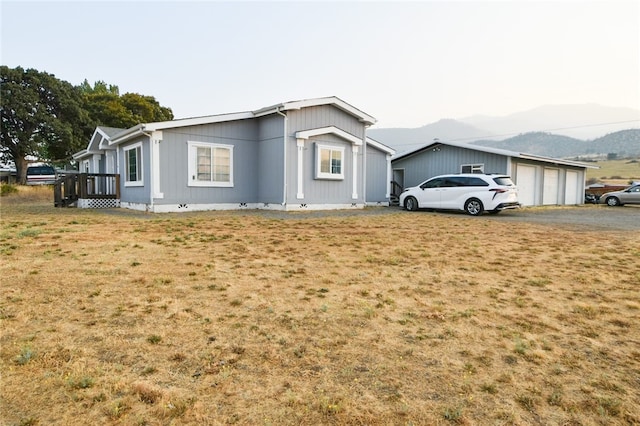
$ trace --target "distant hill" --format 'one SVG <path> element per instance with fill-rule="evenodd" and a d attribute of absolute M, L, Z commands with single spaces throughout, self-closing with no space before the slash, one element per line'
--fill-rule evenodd
<path fill-rule="evenodd" d="M 593 152 L 600 153 L 617 153 L 619 157 L 630 156 L 640 156 L 640 129 L 630 129 L 609 134 L 589 142 L 588 142 L 592 147 Z"/>
<path fill-rule="evenodd" d="M 500 141 L 492 140 L 481 140 L 473 142 L 475 144 L 510 150 L 525 153 L 557 158 L 569 158 L 600 154 L 616 153 L 618 157 L 633 156 L 640 156 L 640 129 L 629 129 L 612 133 L 596 139 L 586 141 L 555 134 L 535 132 L 523 134 Z"/>
<path fill-rule="evenodd" d="M 548 105 L 500 117 L 476 116 L 458 119 L 460 121 L 473 126 L 487 130 L 492 135 L 503 135 L 507 136 L 524 133 L 537 132 L 548 132 L 584 140 L 597 138 L 606 134 L 626 129 L 640 127 L 640 110 L 630 108 L 610 107 L 594 104 L 577 104 L 575 105 Z"/>
<path fill-rule="evenodd" d="M 638 155 L 640 144 L 640 109 L 606 107 L 594 104 L 582 105 L 550 105 L 501 117 L 475 116 L 464 118 L 459 120 L 445 119 L 417 128 L 370 128 L 367 135 L 395 149 L 398 154 L 412 150 L 431 142 L 436 138 L 440 140 L 472 143 L 477 140 L 480 145 L 499 147 L 527 153 L 556 157 L 568 157 L 591 154 L 616 152 L 622 155 Z"/>
<path fill-rule="evenodd" d="M 565 136 L 541 132 L 532 132 L 518 135 L 501 141 L 491 140 L 479 140 L 472 143 L 475 144 L 531 154 L 559 158 L 571 157 L 582 154 L 587 154 L 588 148 L 585 141 Z"/>
<path fill-rule="evenodd" d="M 437 122 L 417 128 L 395 128 L 369 129 L 366 135 L 395 149 L 399 153 L 410 151 L 431 142 L 437 138 L 444 141 L 458 141 L 469 142 L 487 137 L 491 132 L 451 119 L 443 119 Z"/>

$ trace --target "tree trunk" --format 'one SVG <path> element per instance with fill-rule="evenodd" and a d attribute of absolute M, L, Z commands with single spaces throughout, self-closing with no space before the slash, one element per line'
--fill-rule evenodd
<path fill-rule="evenodd" d="M 29 162 L 23 157 L 14 158 L 17 175 L 17 183 L 22 185 L 26 185 L 27 181 L 27 170 Z"/>

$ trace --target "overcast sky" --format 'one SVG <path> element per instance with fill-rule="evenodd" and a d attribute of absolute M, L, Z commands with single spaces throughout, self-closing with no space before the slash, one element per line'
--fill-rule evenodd
<path fill-rule="evenodd" d="M 460 118 L 477 114 L 499 116 L 549 104 L 597 103 L 605 106 L 640 108 L 640 0 L 575 1 L 506 1 L 334 2 L 106 1 L 1 1 L 1 63 L 12 68 L 18 66 L 45 71 L 78 86 L 85 78 L 91 83 L 100 80 L 120 87 L 120 93 L 133 92 L 153 96 L 179 118 L 253 110 L 282 102 L 335 95 L 378 119 L 377 127 L 418 127 L 445 118 Z"/>

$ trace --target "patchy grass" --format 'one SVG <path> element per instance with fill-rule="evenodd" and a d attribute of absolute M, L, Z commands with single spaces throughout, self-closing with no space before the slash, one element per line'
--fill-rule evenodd
<path fill-rule="evenodd" d="M 156 215 L 108 210 L 53 209 L 51 198 L 3 196 L 0 235 L 2 290 L 0 302 L 0 370 L 0 424 L 330 424 L 549 424 L 624 425 L 640 423 L 638 383 L 640 367 L 640 273 L 637 268 L 640 239 L 638 232 L 594 232 L 525 224 L 497 226 L 495 220 L 427 213 L 315 218 L 299 213 L 278 220 L 262 214 L 221 212 Z"/>
<path fill-rule="evenodd" d="M 587 169 L 587 179 L 594 178 L 608 183 L 625 185 L 632 180 L 640 180 L 640 158 L 634 159 L 612 160 L 603 160 L 595 163 L 600 169 Z"/>

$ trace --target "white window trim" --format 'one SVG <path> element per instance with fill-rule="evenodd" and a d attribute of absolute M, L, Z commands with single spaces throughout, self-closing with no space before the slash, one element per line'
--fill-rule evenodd
<path fill-rule="evenodd" d="M 316 150 L 315 154 L 316 160 L 316 172 L 315 179 L 338 180 L 344 180 L 345 164 L 346 164 L 345 157 L 345 148 L 337 146 L 320 144 L 316 143 Z M 340 174 L 326 173 L 321 172 L 321 156 L 320 154 L 322 150 L 339 151 L 341 154 L 341 163 Z"/>
<path fill-rule="evenodd" d="M 483 174 L 484 172 L 484 164 L 482 163 L 478 163 L 474 164 L 462 164 L 460 167 L 460 172 L 463 173 L 474 173 Z M 463 172 L 463 167 L 470 167 L 472 171 L 468 172 Z"/>
<path fill-rule="evenodd" d="M 139 187 L 144 186 L 144 166 L 142 144 L 143 143 L 139 142 L 123 148 L 124 157 L 125 179 L 124 187 Z M 128 161 L 128 151 L 139 148 L 139 157 L 140 170 L 137 170 L 138 180 L 134 181 L 128 181 L 129 174 Z"/>
<path fill-rule="evenodd" d="M 188 141 L 188 174 L 187 178 L 188 182 L 187 185 L 191 187 L 233 187 L 234 185 L 233 172 L 234 166 L 233 150 L 234 146 L 230 145 L 195 141 Z M 196 154 L 198 146 L 212 149 L 215 148 L 219 148 L 228 149 L 230 153 L 230 163 L 229 182 L 204 181 L 194 180 L 197 173 L 196 167 L 197 168 Z"/>

